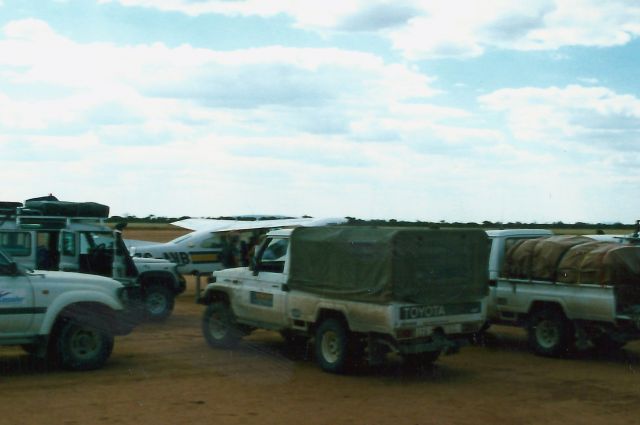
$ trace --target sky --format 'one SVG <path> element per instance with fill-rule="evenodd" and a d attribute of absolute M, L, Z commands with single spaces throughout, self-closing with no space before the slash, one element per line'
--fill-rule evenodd
<path fill-rule="evenodd" d="M 0 201 L 19 201 L 51 193 L 65 201 L 92 201 L 110 205 L 112 215 L 210 217 L 245 214 L 276 214 L 455 222 L 552 222 L 631 223 L 640 218 L 640 2 L 633 0 L 474 0 L 55 0 L 0 0 Z"/>

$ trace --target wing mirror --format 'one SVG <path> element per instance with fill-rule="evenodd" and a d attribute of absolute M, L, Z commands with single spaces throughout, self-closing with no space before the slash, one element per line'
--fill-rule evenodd
<path fill-rule="evenodd" d="M 249 270 L 251 270 L 252 271 L 254 276 L 256 276 L 259 274 L 260 264 L 256 257 L 251 257 L 250 261 Z"/>
<path fill-rule="evenodd" d="M 0 270 L 5 274 L 9 276 L 15 276 L 19 274 L 19 270 L 18 266 L 16 262 L 11 262 L 7 264 L 2 266 Z"/>

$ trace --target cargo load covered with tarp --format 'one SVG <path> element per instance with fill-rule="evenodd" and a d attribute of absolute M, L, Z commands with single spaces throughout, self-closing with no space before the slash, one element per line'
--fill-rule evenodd
<path fill-rule="evenodd" d="M 361 227 L 340 226 L 336 227 L 299 227 L 292 232 L 290 248 L 290 268 L 289 287 L 325 296 L 356 301 L 384 303 L 394 301 L 423 304 L 434 303 L 477 301 L 488 294 L 488 239 L 485 232 L 480 230 L 463 230 L 407 228 Z"/>
<path fill-rule="evenodd" d="M 640 246 L 606 242 L 599 242 L 587 237 L 577 236 L 553 236 L 521 241 L 516 244 L 506 252 L 502 275 L 507 278 L 517 278 L 554 281 L 566 283 L 612 285 L 640 285 Z"/>
<path fill-rule="evenodd" d="M 19 202 L 0 201 L 0 215 L 15 215 L 17 211 L 17 209 L 23 206 L 23 204 Z"/>
<path fill-rule="evenodd" d="M 107 218 L 109 215 L 109 206 L 93 202 L 72 202 L 53 200 L 37 200 L 26 200 L 24 209 L 21 214 L 28 215 L 57 216 L 64 217 L 86 217 Z"/>
<path fill-rule="evenodd" d="M 574 247 L 566 253 L 558 268 L 558 281 L 566 283 L 612 285 L 640 285 L 640 247 L 636 246 L 605 242 L 592 242 Z"/>
<path fill-rule="evenodd" d="M 558 266 L 565 253 L 574 246 L 594 241 L 588 237 L 563 235 L 523 240 L 512 246 L 506 253 L 503 268 L 503 276 L 513 278 L 518 278 L 540 280 L 555 280 L 557 275 Z"/>

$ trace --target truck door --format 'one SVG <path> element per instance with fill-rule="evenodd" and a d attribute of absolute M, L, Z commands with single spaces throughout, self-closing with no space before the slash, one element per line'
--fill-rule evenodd
<path fill-rule="evenodd" d="M 284 325 L 286 321 L 286 292 L 282 289 L 286 280 L 285 263 L 288 247 L 288 238 L 268 238 L 265 242 L 257 261 L 257 273 L 248 273 L 242 277 L 239 283 L 242 287 L 242 309 L 248 318 L 274 325 Z"/>
<path fill-rule="evenodd" d="M 14 273 L 11 267 L 11 261 L 0 252 L 0 338 L 10 336 L 13 334 L 23 333 L 29 329 L 35 312 L 34 307 L 34 300 L 33 289 L 28 277 L 21 272 Z"/>
<path fill-rule="evenodd" d="M 59 244 L 60 260 L 59 269 L 63 271 L 78 271 L 79 269 L 78 251 L 77 247 L 76 234 L 68 231 L 62 231 L 60 235 Z"/>

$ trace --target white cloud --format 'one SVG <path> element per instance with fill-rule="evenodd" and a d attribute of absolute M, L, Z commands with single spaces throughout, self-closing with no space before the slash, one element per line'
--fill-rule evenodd
<path fill-rule="evenodd" d="M 472 57 L 481 55 L 488 48 L 527 50 L 555 50 L 565 46 L 615 46 L 625 44 L 640 34 L 640 4 L 623 0 L 600 1 L 596 0 L 536 0 L 524 2 L 504 0 L 406 0 L 391 2 L 387 0 L 296 1 L 278 0 L 266 2 L 258 0 L 223 1 L 157 0 L 118 0 L 125 6 L 151 7 L 166 11 L 179 12 L 194 16 L 211 13 L 228 15 L 273 17 L 279 14 L 286 14 L 292 18 L 296 27 L 325 33 L 335 31 L 373 31 L 389 39 L 395 48 L 411 59 L 442 57 Z"/>
<path fill-rule="evenodd" d="M 108 43 L 80 44 L 56 34 L 44 21 L 30 19 L 9 23 L 4 29 L 5 38 L 0 39 L 0 74 L 13 89 L 11 97 L 0 89 L 0 122 L 8 129 L 42 129 L 48 126 L 101 125 L 128 124 L 132 121 L 158 122 L 174 120 L 178 123 L 199 124 L 202 129 L 214 123 L 221 132 L 258 133 L 266 128 L 273 129 L 274 118 L 289 119 L 308 114 L 311 107 L 324 112 L 325 129 L 306 119 L 284 122 L 279 126 L 309 131 L 347 132 L 350 121 L 364 110 L 369 114 L 383 114 L 388 107 L 410 100 L 429 98 L 438 92 L 431 87 L 433 79 L 403 65 L 387 63 L 372 54 L 330 48 L 322 49 L 287 48 L 279 46 L 223 52 L 194 48 L 187 45 L 171 48 L 159 43 L 149 45 L 119 46 Z M 30 98 L 33 92 L 44 93 L 48 90 L 55 92 L 50 99 Z"/>
<path fill-rule="evenodd" d="M 572 147 L 610 151 L 637 151 L 637 145 L 640 138 L 640 99 L 632 95 L 618 94 L 604 87 L 587 87 L 576 85 L 571 85 L 566 87 L 502 89 L 479 98 L 480 103 L 488 109 L 505 113 L 511 130 L 517 139 L 547 144 L 551 146 L 565 146 L 569 142 Z"/>

